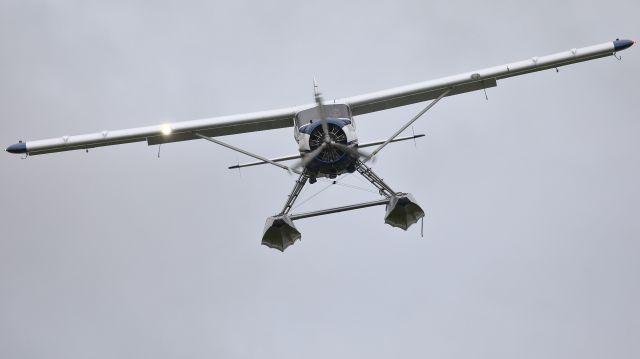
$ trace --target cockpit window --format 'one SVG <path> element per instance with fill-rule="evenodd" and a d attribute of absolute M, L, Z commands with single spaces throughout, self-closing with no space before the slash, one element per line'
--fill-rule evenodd
<path fill-rule="evenodd" d="M 351 114 L 349 106 L 342 104 L 328 104 L 323 106 L 327 117 L 335 119 L 351 119 Z M 319 111 L 320 110 L 316 107 L 309 109 L 305 110 L 298 113 L 295 118 L 296 127 L 299 128 L 303 126 L 312 122 L 319 121 L 321 117 Z"/>

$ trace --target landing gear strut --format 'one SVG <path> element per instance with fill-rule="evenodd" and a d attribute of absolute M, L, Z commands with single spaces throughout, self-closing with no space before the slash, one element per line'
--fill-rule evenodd
<path fill-rule="evenodd" d="M 262 244 L 269 247 L 283 251 L 291 245 L 301 238 L 301 234 L 296 228 L 289 214 L 290 210 L 297 199 L 307 181 L 309 181 L 310 175 L 305 169 L 300 175 L 296 182 L 292 191 L 289 195 L 282 210 L 278 215 L 267 218 L 262 239 Z M 311 181 L 315 183 L 315 176 Z"/>
<path fill-rule="evenodd" d="M 316 179 L 305 169 L 300 175 L 287 199 L 281 212 L 274 216 L 267 218 L 262 239 L 263 245 L 283 251 L 301 238 L 301 234 L 294 225 L 294 220 L 347 211 L 386 204 L 385 223 L 406 230 L 413 224 L 424 217 L 425 213 L 416 202 L 412 195 L 408 193 L 396 192 L 359 159 L 355 164 L 355 168 L 359 173 L 376 187 L 383 199 L 375 201 L 339 207 L 298 214 L 289 214 L 307 181 L 313 183 Z"/>
<path fill-rule="evenodd" d="M 401 229 L 406 230 L 412 225 L 425 216 L 425 213 L 417 203 L 411 194 L 407 193 L 396 192 L 388 185 L 369 167 L 365 165 L 361 160 L 356 161 L 356 170 L 377 188 L 380 194 L 388 199 L 386 207 L 385 223 Z"/>

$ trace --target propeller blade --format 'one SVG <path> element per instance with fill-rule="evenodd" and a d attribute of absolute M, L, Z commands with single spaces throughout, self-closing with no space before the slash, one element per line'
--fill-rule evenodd
<path fill-rule="evenodd" d="M 297 170 L 298 169 L 305 167 L 313 160 L 319 155 L 326 146 L 326 143 L 323 143 L 311 152 L 303 156 L 301 160 L 296 163 L 292 168 Z"/>
<path fill-rule="evenodd" d="M 315 94 L 315 99 L 318 106 L 322 127 L 324 134 L 326 144 L 327 143 L 329 143 L 331 139 L 330 138 L 328 126 L 327 117 L 324 109 L 323 100 L 321 95 L 318 91 Z M 314 87 L 315 85 L 315 80 L 314 82 Z"/>
<path fill-rule="evenodd" d="M 330 144 L 330 145 L 337 148 L 349 153 L 352 157 L 359 158 L 365 158 L 367 161 L 370 157 L 370 154 L 367 153 L 356 148 L 353 148 L 338 142 L 334 142 Z"/>

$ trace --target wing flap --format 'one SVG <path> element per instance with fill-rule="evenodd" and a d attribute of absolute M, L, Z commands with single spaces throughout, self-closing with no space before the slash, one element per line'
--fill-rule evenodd
<path fill-rule="evenodd" d="M 378 99 L 373 101 L 366 99 L 358 101 L 351 101 L 350 106 L 354 115 L 360 115 L 369 113 L 422 102 L 435 99 L 445 91 L 447 87 L 439 87 L 441 88 L 432 89 L 425 91 L 418 91 L 411 93 L 401 95 L 379 96 Z M 447 96 L 457 95 L 468 92 L 475 91 L 497 86 L 497 81 L 492 78 L 481 80 L 455 86 L 451 92 Z"/>
<path fill-rule="evenodd" d="M 29 156 L 80 149 L 84 149 L 135 142 L 146 141 L 150 144 L 156 144 L 197 139 L 192 133 L 195 131 L 211 137 L 289 127 L 293 125 L 293 118 L 299 110 L 313 106 L 313 105 L 294 107 L 276 110 L 229 116 L 144 127 L 113 131 L 103 131 L 99 133 L 71 136 L 64 136 L 57 138 L 26 142 L 26 150 Z"/>
<path fill-rule="evenodd" d="M 344 103 L 350 106 L 354 114 L 362 114 L 434 99 L 440 95 L 447 88 L 453 89 L 448 95 L 458 94 L 494 86 L 497 80 L 568 65 L 612 55 L 616 50 L 614 41 L 539 57 L 533 57 L 527 60 L 520 61 L 428 81 L 357 96 L 336 100 L 336 103 Z"/>

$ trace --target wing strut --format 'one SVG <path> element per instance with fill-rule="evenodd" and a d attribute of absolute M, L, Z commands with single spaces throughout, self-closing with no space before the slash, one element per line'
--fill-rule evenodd
<path fill-rule="evenodd" d="M 254 158 L 284 169 L 291 173 L 292 172 L 296 173 L 301 174 L 301 172 L 295 169 L 291 169 L 291 168 L 285 165 L 278 163 L 266 158 L 249 152 L 221 141 L 214 138 L 203 135 L 197 132 L 192 133 L 198 137 L 209 141 L 230 149 L 241 153 Z"/>
<path fill-rule="evenodd" d="M 453 90 L 453 87 L 449 87 L 439 96 L 431 102 L 422 110 L 408 122 L 404 125 L 397 131 L 388 139 L 378 147 L 369 155 L 363 159 L 363 163 L 365 163 L 379 153 L 382 149 L 396 138 L 400 134 L 407 128 L 423 115 L 450 92 Z"/>
<path fill-rule="evenodd" d="M 297 199 L 303 188 L 309 178 L 309 174 L 305 172 L 300 174 L 299 178 L 296 183 L 283 208 L 279 215 L 284 215 L 289 213 L 292 208 L 294 203 Z"/>

